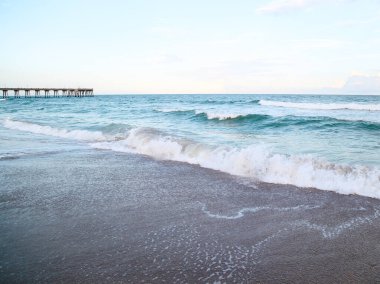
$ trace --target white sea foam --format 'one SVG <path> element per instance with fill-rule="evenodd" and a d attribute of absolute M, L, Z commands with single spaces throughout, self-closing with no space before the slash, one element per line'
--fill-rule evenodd
<path fill-rule="evenodd" d="M 313 113 L 296 113 L 290 114 L 296 117 L 312 116 L 317 117 L 329 117 L 343 121 L 357 121 L 380 122 L 380 119 L 376 110 L 380 110 L 380 105 L 348 104 L 330 104 L 308 103 L 296 103 L 262 100 L 258 103 L 265 106 L 270 106 L 283 107 L 265 111 L 258 109 L 243 109 L 245 108 L 236 109 L 232 108 L 227 111 L 214 110 L 210 109 L 173 108 L 157 109 L 157 111 L 167 113 L 191 112 L 197 115 L 203 114 L 210 120 L 223 120 L 234 119 L 240 117 L 245 117 L 251 115 L 265 115 L 275 117 L 285 117 L 290 115 L 286 108 L 315 110 Z M 351 110 L 371 110 L 373 115 L 369 115 L 369 112 L 356 112 L 355 114 L 342 112 L 329 112 L 332 110 L 344 110 L 342 109 Z M 324 109 L 327 112 L 319 112 Z"/>
<path fill-rule="evenodd" d="M 249 113 L 237 113 L 215 112 L 208 110 L 196 110 L 195 113 L 198 114 L 205 114 L 209 120 L 214 119 L 223 120 L 232 119 L 243 116 L 249 115 Z"/>
<path fill-rule="evenodd" d="M 214 147 L 179 139 L 144 128 L 137 128 L 130 131 L 126 139 L 117 141 L 96 143 L 90 144 L 94 147 L 98 148 L 124 152 L 131 152 L 148 155 L 160 159 L 178 161 L 199 165 L 203 167 L 218 170 L 232 174 L 252 178 L 266 182 L 282 184 L 290 184 L 302 187 L 311 187 L 325 190 L 329 190 L 344 194 L 357 194 L 376 198 L 380 198 L 380 169 L 363 166 L 352 166 L 335 164 L 314 158 L 310 156 L 292 156 L 272 153 L 263 145 L 254 145 L 244 148 L 224 147 L 226 146 Z"/>
<path fill-rule="evenodd" d="M 87 141 L 103 141 L 107 139 L 101 132 L 97 131 L 75 130 L 70 130 L 54 128 L 49 126 L 45 126 L 36 124 L 8 119 L 3 120 L 3 126 L 10 129 L 25 131 L 33 133 L 46 135 L 58 137 L 78 140 Z"/>
<path fill-rule="evenodd" d="M 159 109 L 156 111 L 165 112 L 163 113 L 180 112 L 192 112 L 197 115 L 204 114 L 207 118 L 211 120 L 212 119 L 222 120 L 233 119 L 239 117 L 246 116 L 252 114 L 249 112 L 216 112 L 212 110 L 201 109 L 181 108 L 167 108 L 163 109 Z"/>
<path fill-rule="evenodd" d="M 360 226 L 364 224 L 371 224 L 380 217 L 380 211 L 377 209 L 375 209 L 373 214 L 353 218 L 345 222 L 339 224 L 335 226 L 331 226 L 316 224 L 305 220 L 301 221 L 297 221 L 294 225 L 295 227 L 302 226 L 307 228 L 311 230 L 315 230 L 320 232 L 324 238 L 331 239 L 337 237 L 347 230 Z"/>
<path fill-rule="evenodd" d="M 193 111 L 193 109 L 191 108 L 187 108 L 181 107 L 183 108 L 163 108 L 157 109 L 155 110 L 161 112 L 165 113 L 178 112 L 182 112 Z"/>
<path fill-rule="evenodd" d="M 260 100 L 258 104 L 265 106 L 270 106 L 290 108 L 304 109 L 327 110 L 353 110 L 374 111 L 380 111 L 380 104 L 370 104 L 348 103 L 298 103 L 290 102 L 276 101 L 264 100 Z"/>
<path fill-rule="evenodd" d="M 206 205 L 202 203 L 200 203 L 202 206 L 202 211 L 210 217 L 212 218 L 223 219 L 231 220 L 238 219 L 244 217 L 246 213 L 255 213 L 264 210 L 283 212 L 295 211 L 300 210 L 308 210 L 318 208 L 321 206 L 304 205 L 300 205 L 291 207 L 281 207 L 265 206 L 255 207 L 243 208 L 241 209 L 236 213 L 232 215 L 225 215 L 214 213 L 213 213 L 207 209 Z"/>

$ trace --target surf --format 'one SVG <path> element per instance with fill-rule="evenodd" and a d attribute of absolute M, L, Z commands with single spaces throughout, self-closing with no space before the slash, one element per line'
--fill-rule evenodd
<path fill-rule="evenodd" d="M 370 197 L 380 198 L 380 168 L 357 165 L 353 166 L 337 164 L 318 159 L 310 155 L 299 156 L 273 153 L 268 147 L 262 144 L 253 145 L 242 148 L 223 146 L 212 146 L 185 139 L 181 139 L 145 128 L 135 128 L 130 131 L 125 139 L 117 141 L 90 143 L 93 148 L 147 155 L 162 160 L 169 160 L 189 163 L 239 176 L 249 177 L 264 182 L 282 184 L 289 184 L 305 188 L 314 188 L 333 191 L 343 194 L 357 194 Z"/>
<path fill-rule="evenodd" d="M 151 127 L 130 128 L 125 125 L 113 124 L 102 127 L 103 131 L 73 130 L 52 127 L 29 122 L 13 120 L 8 118 L 3 121 L 3 127 L 20 131 L 82 141 L 87 143 L 93 148 L 146 155 L 161 160 L 168 160 L 188 163 L 238 176 L 242 176 L 263 182 L 281 184 L 289 184 L 304 188 L 314 188 L 333 191 L 343 194 L 356 194 L 380 199 L 380 169 L 374 166 L 340 164 L 331 162 L 309 155 L 283 154 L 277 153 L 264 143 L 251 144 L 245 147 L 239 147 L 231 145 L 212 145 L 173 135 Z"/>
<path fill-rule="evenodd" d="M 304 109 L 315 110 L 349 110 L 370 111 L 380 111 L 380 104 L 371 104 L 349 103 L 315 103 L 291 102 L 279 101 L 263 100 L 259 100 L 259 104 L 263 106 L 268 106 L 288 108 Z"/>

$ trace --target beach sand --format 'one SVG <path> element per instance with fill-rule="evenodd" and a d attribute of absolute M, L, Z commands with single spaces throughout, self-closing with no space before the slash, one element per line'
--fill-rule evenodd
<path fill-rule="evenodd" d="M 313 189 L 302 189 L 287 185 L 259 184 L 223 173 L 183 163 L 160 161 L 138 155 L 88 149 L 0 160 L 0 282 L 38 282 L 93 283 L 97 282 L 194 283 L 219 282 L 302 283 L 380 283 L 380 200 L 356 196 L 349 196 Z"/>

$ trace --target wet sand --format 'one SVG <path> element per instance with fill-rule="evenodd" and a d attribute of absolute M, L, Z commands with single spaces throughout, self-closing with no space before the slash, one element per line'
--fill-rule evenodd
<path fill-rule="evenodd" d="M 347 196 L 325 191 L 270 184 L 258 184 L 219 172 L 181 163 L 158 161 L 142 156 L 89 149 L 45 155 L 27 156 L 0 162 L 0 283 L 78 282 L 85 283 L 125 282 L 138 283 L 204 283 L 208 282 L 247 283 L 380 283 L 380 200 L 356 196 Z"/>

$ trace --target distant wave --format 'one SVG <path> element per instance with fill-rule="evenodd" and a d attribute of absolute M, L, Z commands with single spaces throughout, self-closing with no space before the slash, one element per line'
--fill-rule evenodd
<path fill-rule="evenodd" d="M 208 120 L 225 121 L 229 121 L 237 123 L 255 123 L 265 121 L 264 127 L 287 127 L 296 125 L 299 126 L 303 125 L 313 127 L 324 127 L 328 128 L 335 127 L 351 128 L 353 127 L 359 130 L 376 130 L 376 131 L 380 130 L 380 123 L 375 122 L 351 119 L 340 119 L 332 117 L 320 116 L 296 116 L 292 115 L 274 116 L 265 114 L 243 113 L 218 113 L 207 111 L 195 111 L 198 117 L 203 117 Z M 257 123 L 256 126 L 260 126 Z"/>
<path fill-rule="evenodd" d="M 228 101 L 218 100 L 208 100 L 200 102 L 202 104 L 213 104 L 211 105 L 220 104 L 234 104 L 238 103 L 251 104 L 256 104 L 260 101 L 258 100 L 248 100 L 250 101 L 242 100 L 232 100 Z"/>
<path fill-rule="evenodd" d="M 175 109 L 160 109 L 156 111 L 167 113 L 194 114 L 198 116 L 203 116 L 207 118 L 209 120 L 229 120 L 233 119 L 246 117 L 251 116 L 256 116 L 256 114 L 248 113 L 249 112 L 243 113 L 239 113 L 233 112 L 229 113 L 223 112 L 216 112 L 212 110 L 206 110 L 188 109 L 184 109 L 178 108 L 180 109 L 173 108 Z M 267 115 L 263 115 L 263 116 L 268 117 Z"/>
<path fill-rule="evenodd" d="M 186 113 L 186 112 L 190 113 L 194 113 L 195 111 L 194 109 L 178 108 L 163 108 L 159 109 L 154 110 L 160 112 L 165 113 Z"/>
<path fill-rule="evenodd" d="M 266 114 L 259 114 L 244 112 L 239 113 L 235 112 L 228 113 L 226 112 L 217 112 L 209 110 L 170 109 L 159 110 L 157 111 L 163 112 L 184 115 L 195 115 L 195 117 L 202 118 L 206 120 L 223 121 L 232 121 L 237 123 L 242 122 L 255 122 L 267 120 L 265 126 L 266 127 L 288 127 L 294 125 L 309 125 L 312 127 L 345 127 L 366 130 L 380 130 L 380 123 L 375 121 L 358 119 L 346 117 L 345 119 L 337 118 L 330 116 L 310 116 L 288 115 L 273 116 Z"/>
<path fill-rule="evenodd" d="M 206 110 L 198 110 L 200 111 L 195 111 L 195 114 L 200 115 L 204 115 L 210 120 L 229 120 L 239 118 L 250 115 L 252 114 L 247 113 L 241 114 L 243 113 L 233 113 L 217 112 Z"/>
<path fill-rule="evenodd" d="M 367 121 L 350 119 L 338 119 L 333 117 L 317 116 L 292 116 L 288 115 L 290 116 L 277 117 L 270 121 L 265 124 L 265 127 L 277 127 L 300 126 L 304 126 L 313 129 L 317 128 L 320 129 L 322 128 L 325 129 L 333 128 L 338 129 L 351 129 L 355 128 L 356 130 L 365 131 L 380 131 L 380 123 L 376 122 Z"/>
<path fill-rule="evenodd" d="M 281 184 L 290 184 L 301 187 L 309 187 L 333 191 L 344 194 L 357 194 L 380 199 L 380 169 L 373 167 L 343 165 L 329 162 L 309 156 L 287 155 L 273 153 L 263 145 L 253 145 L 243 148 L 223 146 L 216 147 L 181 138 L 168 135 L 152 128 L 134 128 L 128 131 L 123 135 L 113 135 L 99 131 L 75 130 L 58 129 L 52 127 L 7 119 L 3 121 L 3 126 L 12 129 L 88 142 L 94 148 L 148 155 L 158 159 L 177 161 L 200 165 L 202 167 L 221 171 L 235 175 L 248 177 L 265 182 Z M 119 126 L 112 125 L 104 128 L 109 130 Z M 12 157 L 2 157 L 6 159 Z"/>
<path fill-rule="evenodd" d="M 230 121 L 235 123 L 244 122 L 256 122 L 272 118 L 270 115 L 260 114 L 238 114 L 234 113 L 230 114 L 226 113 L 201 112 L 200 112 L 196 115 L 199 117 L 203 117 L 204 119 L 218 121 Z"/>
<path fill-rule="evenodd" d="M 205 117 L 206 120 L 226 121 L 230 121 L 236 123 L 255 123 L 257 127 L 259 126 L 269 128 L 274 128 L 296 126 L 303 126 L 313 128 L 354 128 L 358 130 L 375 131 L 380 131 L 380 123 L 368 121 L 356 120 L 339 119 L 331 117 L 319 116 L 293 116 L 289 115 L 283 116 L 272 116 L 265 114 L 235 114 L 204 112 L 198 112 L 197 116 Z M 264 124 L 256 124 L 259 122 L 264 122 Z"/>
<path fill-rule="evenodd" d="M 357 194 L 376 198 L 380 198 L 380 169 L 361 166 L 352 166 L 335 164 L 314 158 L 310 156 L 295 156 L 272 153 L 263 145 L 254 145 L 244 148 L 227 147 L 223 146 L 213 147 L 192 141 L 177 138 L 144 128 L 131 129 L 125 140 L 109 142 L 92 143 L 91 145 L 96 148 L 116 151 L 137 153 L 151 156 L 158 159 L 178 161 L 199 165 L 203 167 L 218 170 L 232 174 L 252 178 L 266 182 L 282 184 L 290 184 L 302 187 L 311 187 L 325 190 L 329 190 L 344 194 Z"/>
<path fill-rule="evenodd" d="M 265 106 L 270 106 L 290 108 L 304 109 L 327 110 L 352 110 L 375 111 L 380 111 L 380 104 L 370 104 L 348 103 L 341 103 L 343 104 L 335 103 L 298 103 L 290 102 L 276 101 L 264 100 L 260 100 L 258 104 Z"/>

